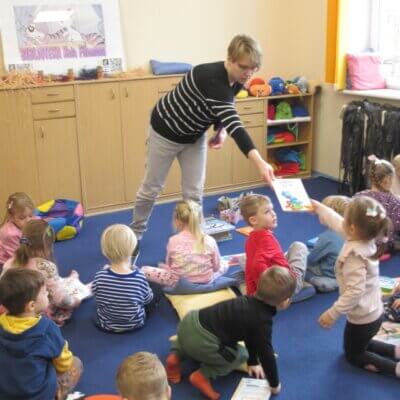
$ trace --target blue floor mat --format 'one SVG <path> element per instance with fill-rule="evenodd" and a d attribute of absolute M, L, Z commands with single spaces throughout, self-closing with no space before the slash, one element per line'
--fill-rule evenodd
<path fill-rule="evenodd" d="M 331 399 L 352 400 L 398 399 L 400 388 L 400 380 L 356 369 L 345 362 L 342 352 L 342 334 L 344 323 L 343 317 L 331 330 L 322 330 L 317 323 L 318 316 L 335 301 L 338 293 L 318 294 L 309 300 L 292 305 L 289 309 L 278 314 L 275 320 L 273 341 L 275 349 L 279 356 L 278 363 L 282 385 L 280 400 L 327 400 Z M 70 344 L 71 350 L 83 360 L 85 371 L 77 389 L 87 394 L 106 393 L 116 393 L 114 380 L 117 367 L 126 356 L 138 351 L 148 351 L 158 354 L 163 362 L 169 350 L 169 337 L 175 333 L 178 318 L 168 302 L 164 299 L 156 310 L 150 315 L 144 328 L 135 332 L 121 335 L 111 334 L 97 330 L 91 321 L 95 313 L 95 301 L 91 299 L 84 302 L 74 314 L 72 319 L 61 331 Z M 106 261 L 100 252 L 100 236 L 105 227 L 114 223 L 131 223 L 131 211 L 124 211 L 86 218 L 82 232 L 74 239 L 56 244 L 56 257 L 61 274 L 66 275 L 73 268 L 79 271 L 82 281 L 87 282 L 93 279 L 95 273 Z M 157 205 L 150 220 L 149 228 L 141 243 L 141 254 L 138 261 L 138 265 L 153 265 L 164 259 L 166 242 L 172 231 L 172 215 L 174 203 Z M 254 191 L 269 195 L 273 201 L 278 215 L 278 227 L 275 232 L 284 250 L 295 240 L 305 241 L 317 235 L 324 230 L 314 215 L 303 213 L 283 213 L 270 188 L 262 188 Z M 337 193 L 338 184 L 325 178 L 315 178 L 304 181 L 309 195 L 319 201 L 327 195 Z M 216 389 L 221 393 L 221 399 L 230 399 L 240 379 L 245 375 L 236 372 L 218 379 L 214 383 Z M 185 375 L 182 383 L 172 386 L 174 400 L 205 399 L 188 382 Z M 223 255 L 244 251 L 245 237 L 235 232 L 232 240 L 220 243 L 220 250 Z M 381 265 L 381 274 L 391 276 L 400 275 L 400 256 L 395 256 Z M 217 196 L 209 196 L 204 199 L 204 215 L 216 214 Z M 187 365 L 184 374 L 189 374 L 194 365 Z M 240 192 L 230 194 L 235 196 Z"/>

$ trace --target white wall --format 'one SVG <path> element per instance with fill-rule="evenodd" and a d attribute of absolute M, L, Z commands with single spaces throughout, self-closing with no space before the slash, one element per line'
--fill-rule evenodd
<path fill-rule="evenodd" d="M 143 67 L 148 68 L 149 59 L 156 59 L 162 61 L 179 61 L 195 64 L 223 60 L 226 55 L 227 46 L 234 35 L 241 33 L 249 34 L 259 41 L 268 61 L 269 43 L 272 39 L 270 33 L 269 21 L 273 18 L 270 12 L 272 2 L 268 0 L 171 0 L 167 1 L 159 0 L 120 0 L 120 5 L 124 43 L 128 68 Z"/>

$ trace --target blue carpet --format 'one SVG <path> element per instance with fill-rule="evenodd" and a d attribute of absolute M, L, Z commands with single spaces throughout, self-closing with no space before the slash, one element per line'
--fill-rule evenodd
<path fill-rule="evenodd" d="M 398 399 L 400 382 L 393 378 L 367 372 L 352 367 L 346 363 L 342 354 L 342 335 L 344 323 L 344 317 L 330 330 L 322 330 L 317 323 L 317 318 L 337 297 L 336 293 L 320 294 L 305 302 L 293 305 L 287 310 L 277 315 L 274 326 L 274 347 L 279 356 L 278 361 L 283 389 L 279 400 L 312 400 L 330 399 L 353 400 Z M 85 372 L 77 389 L 87 394 L 116 392 L 114 378 L 117 366 L 128 355 L 138 351 L 150 351 L 156 353 L 164 361 L 169 349 L 168 337 L 175 333 L 178 318 L 168 302 L 164 299 L 154 313 L 149 316 L 145 327 L 137 332 L 118 335 L 105 333 L 96 329 L 91 321 L 95 313 L 95 303 L 92 299 L 85 302 L 74 314 L 72 319 L 62 330 L 73 352 L 83 360 Z M 131 211 L 124 211 L 87 218 L 81 234 L 76 239 L 56 244 L 56 256 L 61 274 L 65 275 L 73 268 L 78 270 L 84 282 L 92 280 L 95 273 L 105 262 L 100 250 L 100 236 L 105 227 L 114 223 L 131 223 Z M 172 231 L 172 212 L 175 204 L 164 204 L 155 207 L 147 233 L 142 241 L 142 250 L 138 265 L 153 265 L 164 259 L 166 242 Z M 324 230 L 314 215 L 302 213 L 283 213 L 270 189 L 258 189 L 254 191 L 271 196 L 278 215 L 278 227 L 275 233 L 285 250 L 293 240 L 305 241 Z M 324 178 L 313 178 L 304 182 L 310 197 L 321 200 L 325 195 L 337 193 L 337 183 Z M 229 399 L 243 374 L 235 373 L 215 381 L 215 387 L 222 395 L 221 399 Z M 200 399 L 204 398 L 183 379 L 182 383 L 173 386 L 173 400 Z M 220 250 L 223 255 L 243 251 L 245 238 L 235 232 L 233 240 L 220 243 Z M 400 275 L 398 268 L 400 257 L 396 256 L 381 265 L 381 273 L 390 276 Z M 217 196 L 205 197 L 204 209 L 206 216 L 216 212 Z M 194 366 L 187 366 L 187 374 Z"/>

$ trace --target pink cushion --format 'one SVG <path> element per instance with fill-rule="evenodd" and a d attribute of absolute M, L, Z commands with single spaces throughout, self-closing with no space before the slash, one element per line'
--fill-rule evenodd
<path fill-rule="evenodd" d="M 362 90 L 381 89 L 386 87 L 385 81 L 380 72 L 380 59 L 378 55 L 370 54 L 347 54 L 346 57 L 348 71 L 353 91 L 354 90 Z"/>

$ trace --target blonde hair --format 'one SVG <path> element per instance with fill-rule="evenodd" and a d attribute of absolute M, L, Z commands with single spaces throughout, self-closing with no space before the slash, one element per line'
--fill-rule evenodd
<path fill-rule="evenodd" d="M 288 268 L 276 265 L 274 265 L 263 272 L 258 282 L 255 296 L 264 302 L 271 305 L 276 306 L 288 299 L 293 295 L 296 287 L 296 283 L 295 279 Z"/>
<path fill-rule="evenodd" d="M 14 255 L 15 265 L 23 267 L 27 265 L 32 257 L 41 257 L 53 261 L 54 257 L 53 252 L 53 247 L 55 239 L 55 234 L 53 230 L 47 222 L 41 219 L 29 220 L 22 229 L 22 236 L 20 240 L 20 244 Z"/>
<path fill-rule="evenodd" d="M 386 245 L 385 240 L 387 238 L 391 228 L 391 220 L 386 216 L 386 212 L 383 206 L 377 201 L 372 198 L 365 196 L 355 196 L 349 203 L 345 213 L 344 221 L 347 226 L 353 225 L 357 233 L 361 240 L 367 241 L 375 239 L 378 242 L 377 251 L 372 258 L 376 259 L 385 253 Z"/>
<path fill-rule="evenodd" d="M 350 198 L 346 196 L 340 195 L 332 195 L 325 197 L 322 201 L 323 204 L 332 209 L 337 213 L 342 216 L 344 216 L 345 211 L 350 201 Z"/>
<path fill-rule="evenodd" d="M 272 203 L 269 197 L 262 195 L 257 194 L 253 194 L 244 197 L 240 203 L 240 211 L 243 218 L 249 225 L 251 225 L 250 221 L 250 217 L 255 216 L 259 210 L 261 206 L 266 204 L 271 205 Z"/>
<path fill-rule="evenodd" d="M 35 207 L 32 200 L 26 193 L 22 192 L 15 192 L 9 196 L 6 202 L 6 212 L 3 224 L 7 222 L 10 218 L 12 216 L 16 214 L 23 213 L 27 207 L 28 208 L 34 211 Z"/>
<path fill-rule="evenodd" d="M 201 253 L 205 253 L 205 235 L 203 231 L 201 226 L 202 218 L 202 211 L 200 206 L 195 202 L 191 200 L 182 200 L 177 203 L 175 209 L 174 214 L 174 218 L 185 226 L 189 231 L 195 238 L 195 251 Z"/>
<path fill-rule="evenodd" d="M 262 51 L 260 45 L 251 37 L 247 35 L 236 35 L 231 41 L 228 48 L 228 53 L 227 57 L 229 61 L 235 62 L 239 61 L 245 57 L 245 56 L 249 56 L 253 67 L 260 67 L 262 60 Z"/>
<path fill-rule="evenodd" d="M 389 162 L 385 160 L 379 160 L 375 155 L 370 155 L 367 159 L 371 162 L 370 165 L 369 175 L 370 183 L 376 187 L 380 191 L 388 191 L 382 187 L 382 182 L 385 178 L 389 176 L 393 177 L 395 171 L 393 165 Z"/>
<path fill-rule="evenodd" d="M 392 164 L 396 172 L 400 172 L 400 154 L 399 154 L 395 156 L 392 161 Z"/>
<path fill-rule="evenodd" d="M 166 372 L 162 364 L 156 355 L 148 352 L 139 352 L 127 357 L 122 363 L 117 370 L 116 379 L 116 385 L 119 392 L 122 396 L 134 400 L 162 400 L 168 398 L 168 385 Z"/>
<path fill-rule="evenodd" d="M 134 233 L 127 225 L 119 224 L 114 224 L 105 229 L 101 237 L 101 249 L 104 256 L 112 263 L 119 263 L 124 261 L 128 259 L 132 254 L 137 244 L 137 239 Z"/>

